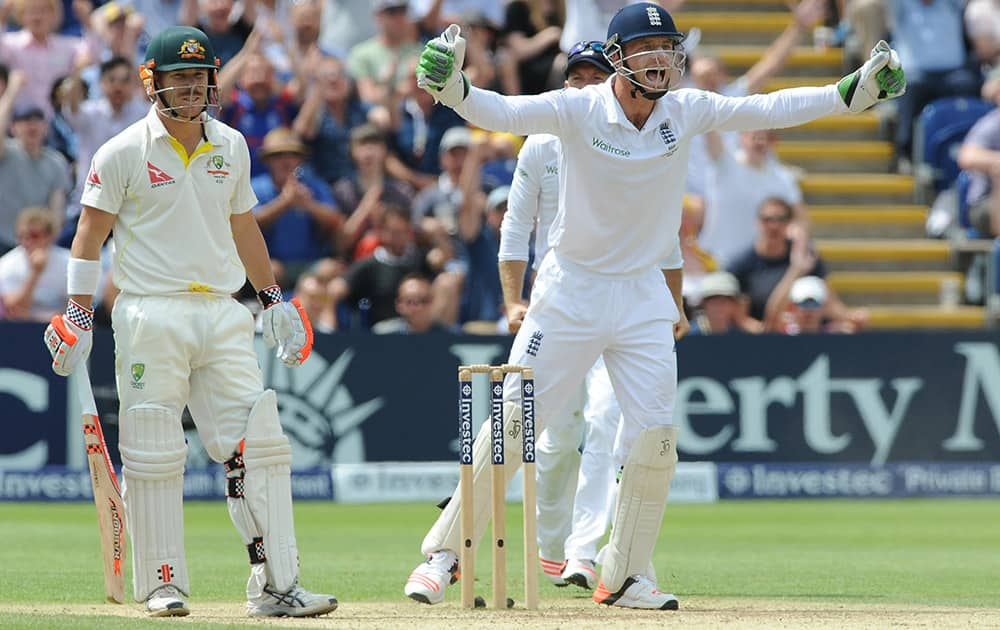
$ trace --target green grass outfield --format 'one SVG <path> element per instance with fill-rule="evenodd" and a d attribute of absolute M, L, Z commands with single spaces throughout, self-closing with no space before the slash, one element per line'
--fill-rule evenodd
<path fill-rule="evenodd" d="M 712 505 L 669 505 L 654 559 L 662 587 L 679 595 L 683 613 L 686 597 L 702 602 L 734 598 L 842 604 L 917 605 L 1000 609 L 1000 500 L 827 501 L 725 502 Z M 0 628 L 90 628 L 137 627 L 164 621 L 134 619 L 115 622 L 88 615 L 69 616 L 53 612 L 52 605 L 98 604 L 103 598 L 95 513 L 92 504 L 0 503 L 0 536 L 5 542 L 0 565 Z M 438 511 L 434 506 L 412 504 L 358 505 L 300 502 L 295 509 L 304 584 L 310 589 L 335 593 L 344 609 L 348 603 L 403 602 L 402 587 L 409 572 L 420 559 L 419 543 Z M 241 603 L 247 566 L 245 553 L 228 518 L 224 502 L 189 502 L 185 508 L 186 544 L 194 611 L 199 601 Z M 510 594 L 521 603 L 520 508 L 512 503 L 508 521 Z M 579 600 L 580 607 L 593 607 L 580 589 L 557 589 L 541 578 L 541 602 Z M 489 596 L 488 549 L 480 546 L 477 592 Z M 447 594 L 453 607 L 459 594 L 457 586 Z M 41 604 L 40 612 L 26 613 L 24 605 Z M 200 627 L 228 627 L 207 623 Z"/>

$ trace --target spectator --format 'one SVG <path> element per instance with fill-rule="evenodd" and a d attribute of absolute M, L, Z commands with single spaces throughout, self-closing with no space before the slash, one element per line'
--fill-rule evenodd
<path fill-rule="evenodd" d="M 247 41 L 247 45 L 219 74 L 219 90 L 222 121 L 240 131 L 246 139 L 251 158 L 251 176 L 254 177 L 266 172 L 259 151 L 265 135 L 277 127 L 292 127 L 299 110 L 298 96 L 288 87 L 280 85 L 276 80 L 274 70 L 268 58 L 259 51 L 260 36 L 254 32 Z"/>
<path fill-rule="evenodd" d="M 8 125 L 10 119 L 9 100 L 15 98 L 25 78 L 18 71 L 11 74 L 7 90 L 0 99 L 0 136 L 5 136 L 8 126 L 12 129 L 14 138 L 5 138 L 0 144 L 0 189 L 3 193 L 0 197 L 0 251 L 6 251 L 15 245 L 15 223 L 17 215 L 23 208 L 37 206 L 48 207 L 52 215 L 53 224 L 57 230 L 61 227 L 66 205 L 67 194 L 70 188 L 69 165 L 58 152 L 43 145 L 49 129 L 43 109 L 35 106 L 22 107 L 13 116 L 13 125 Z"/>
<path fill-rule="evenodd" d="M 744 332 L 751 333 L 758 333 L 763 331 L 762 323 L 746 316 L 746 305 L 741 296 L 739 283 L 736 277 L 726 271 L 718 271 L 706 275 L 700 285 L 700 299 L 699 306 L 692 321 L 691 334 L 719 334 Z"/>
<path fill-rule="evenodd" d="M 758 236 L 751 249 L 733 261 L 728 270 L 738 279 L 741 291 L 750 297 L 749 317 L 763 321 L 766 330 L 777 330 L 788 293 L 795 280 L 804 276 L 816 276 L 825 279 L 827 272 L 825 264 L 812 250 L 805 232 L 800 229 L 788 229 L 794 213 L 790 204 L 779 198 L 769 198 L 760 205 L 758 216 Z M 866 311 L 848 309 L 827 284 L 827 314 L 830 319 L 851 323 L 862 328 L 868 320 Z"/>
<path fill-rule="evenodd" d="M 434 177 L 426 177 L 419 174 L 439 175 L 441 171 L 439 149 L 442 137 L 451 127 L 465 127 L 465 122 L 452 108 L 435 106 L 433 96 L 418 87 L 416 79 L 416 68 L 418 57 L 413 57 L 407 63 L 407 77 L 398 84 L 394 100 L 389 107 L 391 142 L 393 152 L 398 155 L 409 172 L 406 181 L 419 190 L 434 182 Z M 404 178 L 404 174 L 396 173 L 397 177 Z"/>
<path fill-rule="evenodd" d="M 1000 236 L 1000 200 L 996 194 L 1000 189 L 997 184 L 1000 177 L 1000 109 L 994 109 L 975 123 L 966 136 L 957 155 L 958 166 L 970 173 L 971 179 L 965 200 L 969 208 L 969 217 L 971 225 L 985 238 Z"/>
<path fill-rule="evenodd" d="M 67 87 L 73 80 L 71 76 L 57 78 L 53 85 L 50 95 L 50 105 L 53 113 L 49 121 L 49 127 L 46 139 L 46 145 L 60 153 L 70 165 L 71 177 L 76 170 L 78 159 L 78 144 L 76 135 L 62 113 L 62 106 L 67 98 Z M 84 98 L 89 98 L 89 89 L 84 86 Z"/>
<path fill-rule="evenodd" d="M 696 301 L 700 293 L 699 284 L 707 274 L 717 271 L 719 267 L 718 263 L 711 254 L 704 250 L 700 244 L 699 239 L 703 224 L 704 216 L 704 203 L 701 198 L 691 195 L 684 195 L 682 202 L 682 211 L 679 237 L 684 264 L 682 293 L 686 299 Z"/>
<path fill-rule="evenodd" d="M 376 334 L 419 334 L 437 332 L 443 332 L 452 333 L 456 332 L 455 328 L 441 323 L 434 318 L 432 307 L 433 298 L 431 281 L 426 277 L 418 273 L 406 275 L 400 282 L 395 303 L 395 308 L 400 317 L 384 320 L 374 325 L 371 330 Z"/>
<path fill-rule="evenodd" d="M 253 29 L 256 18 L 256 0 L 241 0 L 239 11 L 234 0 L 182 0 L 178 24 L 197 27 L 208 35 L 212 42 L 215 53 L 223 67 L 240 52 Z"/>
<path fill-rule="evenodd" d="M 706 179 L 707 185 L 704 224 L 699 240 L 701 246 L 724 264 L 732 261 L 754 243 L 755 214 L 765 199 L 776 197 L 788 201 L 795 210 L 795 219 L 800 223 L 806 223 L 806 212 L 800 188 L 792 172 L 773 157 L 778 135 L 773 131 L 753 131 L 739 133 L 742 150 L 737 152 L 726 149 L 721 137 L 715 132 L 704 134 L 711 159 Z"/>
<path fill-rule="evenodd" d="M 562 71 L 566 60 L 560 52 L 559 43 L 565 18 L 565 6 L 563 0 L 513 0 L 507 4 L 503 28 L 501 34 L 504 44 L 517 68 L 517 80 L 505 83 L 505 92 L 509 94 L 536 94 L 561 87 L 563 83 Z"/>
<path fill-rule="evenodd" d="M 55 224 L 49 210 L 43 207 L 31 207 L 23 210 L 18 216 L 16 223 L 18 246 L 0 258 L 0 294 L 8 319 L 48 322 L 52 317 L 64 310 L 68 297 L 66 289 L 66 274 L 70 254 L 69 250 L 55 245 Z"/>
<path fill-rule="evenodd" d="M 305 140 L 312 153 L 310 163 L 317 174 L 329 184 L 354 173 L 349 154 L 349 141 L 351 129 L 368 121 L 373 108 L 359 99 L 350 78 L 346 75 L 342 61 L 332 57 L 325 57 L 316 65 L 316 72 L 306 98 L 293 125 L 296 134 Z"/>
<path fill-rule="evenodd" d="M 888 32 L 886 9 L 886 0 L 846 0 L 843 17 L 849 25 L 851 34 L 848 38 L 848 43 L 845 47 L 845 53 L 849 55 L 853 61 L 847 63 L 866 59 L 879 40 L 885 39 Z"/>
<path fill-rule="evenodd" d="M 253 178 L 251 183 L 260 204 L 254 210 L 255 217 L 266 240 L 270 257 L 282 263 L 285 276 L 278 281 L 284 287 L 293 286 L 301 273 L 314 261 L 330 255 L 343 219 L 335 207 L 328 187 L 306 169 L 301 168 L 309 151 L 288 128 L 280 127 L 266 134 L 259 152 L 268 172 Z"/>
<path fill-rule="evenodd" d="M 345 56 L 349 50 L 359 43 L 368 39 L 376 34 L 376 24 L 371 18 L 371 0 L 323 0 L 322 21 L 320 25 L 319 43 L 322 48 L 330 53 L 341 57 Z"/>
<path fill-rule="evenodd" d="M 91 61 L 99 64 L 117 57 L 127 59 L 130 68 L 142 61 L 138 50 L 140 37 L 142 36 L 146 21 L 144 15 L 137 12 L 132 4 L 111 0 L 91 13 L 91 27 L 100 45 L 98 56 Z M 84 70 L 83 76 L 89 82 L 97 77 Z"/>
<path fill-rule="evenodd" d="M 298 299 L 302 307 L 306 312 L 315 332 L 326 333 L 337 332 L 337 319 L 332 296 L 328 290 L 325 282 L 314 273 L 307 272 L 298 277 L 295 287 L 293 297 Z"/>
<path fill-rule="evenodd" d="M 396 85 L 405 79 L 406 65 L 403 61 L 419 54 L 423 46 L 418 35 L 417 25 L 408 17 L 408 0 L 374 0 L 373 9 L 378 30 L 376 35 L 350 49 L 347 61 L 348 71 L 356 82 L 360 98 L 367 103 L 387 105 Z"/>
<path fill-rule="evenodd" d="M 461 24 L 466 17 L 475 14 L 479 14 L 495 29 L 499 29 L 504 20 L 504 2 L 489 0 L 412 0 L 410 4 L 411 13 L 415 19 L 420 21 L 425 31 L 437 33 L 443 30 L 451 23 Z"/>
<path fill-rule="evenodd" d="M 965 8 L 964 15 L 965 31 L 971 41 L 976 58 L 984 67 L 995 68 L 1000 57 L 1000 8 L 995 0 L 969 0 Z"/>
<path fill-rule="evenodd" d="M 458 318 L 458 322 L 481 321 L 498 321 L 502 315 L 503 295 L 497 264 L 499 251 L 500 227 L 507 208 L 510 186 L 503 186 L 492 190 L 488 196 L 482 193 L 482 165 L 488 149 L 485 137 L 471 145 L 461 171 L 457 228 L 460 256 L 464 260 L 463 278 L 455 277 L 456 282 L 463 279 Z"/>
<path fill-rule="evenodd" d="M 937 98 L 956 96 L 978 97 L 982 79 L 974 60 L 967 53 L 964 41 L 963 20 L 964 0 L 888 0 L 887 9 L 890 29 L 893 34 L 893 42 L 906 73 L 907 90 L 897 101 L 898 112 L 895 141 L 897 163 L 902 171 L 909 170 L 914 125 L 923 108 Z"/>
<path fill-rule="evenodd" d="M 579 41 L 599 40 L 603 42 L 606 38 L 606 29 L 616 12 L 634 0 L 565 0 L 565 23 L 560 41 L 562 50 L 568 52 Z M 685 0 L 654 0 L 673 15 L 684 4 Z"/>
<path fill-rule="evenodd" d="M 795 280 L 786 298 L 788 306 L 783 313 L 780 332 L 790 335 L 805 333 L 854 333 L 857 327 L 850 321 L 832 321 L 825 317 L 828 298 L 827 284 L 823 279 L 813 276 L 804 276 Z"/>
<path fill-rule="evenodd" d="M 765 86 L 783 67 L 797 45 L 826 12 L 826 0 L 804 0 L 792 9 L 793 21 L 766 50 L 759 60 L 744 74 L 733 81 L 719 58 L 708 55 L 693 56 L 689 61 L 690 80 L 693 87 L 729 96 L 739 97 L 762 92 Z M 699 135 L 692 140 L 689 156 L 689 165 L 685 186 L 686 192 L 707 197 L 709 186 L 706 175 L 712 160 L 705 135 Z M 740 145 L 738 132 L 720 132 L 723 147 L 732 152 L 736 152 Z"/>
<path fill-rule="evenodd" d="M 143 118 L 150 107 L 149 100 L 139 90 L 131 61 L 123 57 L 114 57 L 100 65 L 101 95 L 92 99 L 82 100 L 85 86 L 78 75 L 70 77 L 64 88 L 64 97 L 61 112 L 77 140 L 78 161 L 75 171 L 76 180 L 65 227 L 59 238 L 60 243 L 68 247 L 76 230 L 76 219 L 80 211 L 78 199 L 85 186 L 90 173 L 91 158 L 101 145 L 133 123 Z"/>
<path fill-rule="evenodd" d="M 331 283 L 331 289 L 336 302 L 346 300 L 361 329 L 367 329 L 384 320 L 399 316 L 395 309 L 395 300 L 400 282 L 407 274 L 418 272 L 431 277 L 434 271 L 427 260 L 426 253 L 417 248 L 409 213 L 402 209 L 389 206 L 385 211 L 379 231 L 380 244 L 373 255 L 352 265 L 344 277 L 335 278 Z"/>
<path fill-rule="evenodd" d="M 497 68 L 502 62 L 497 53 L 497 39 L 499 31 L 499 23 L 491 21 L 489 17 L 482 11 L 476 10 L 463 16 L 461 21 L 463 33 L 467 40 L 464 70 L 472 86 L 488 89 L 495 89 L 500 87 L 498 77 Z M 432 29 L 434 33 L 447 27 L 447 24 L 439 29 Z"/>
<path fill-rule="evenodd" d="M 367 123 L 355 128 L 351 134 L 350 151 L 355 173 L 338 181 L 333 188 L 333 194 L 341 211 L 347 218 L 343 227 L 337 249 L 342 256 L 354 252 L 354 258 L 363 258 L 372 253 L 373 246 L 366 247 L 363 251 L 356 251 L 356 247 L 366 234 L 373 237 L 365 240 L 374 243 L 374 238 L 371 234 L 386 202 L 411 212 L 413 193 L 409 186 L 393 178 L 386 172 L 387 145 L 384 133 L 373 124 Z"/>
<path fill-rule="evenodd" d="M 414 221 L 421 221 L 428 217 L 433 218 L 446 231 L 452 235 L 457 234 L 458 228 L 457 223 L 459 206 L 462 200 L 459 185 L 459 179 L 464 169 L 472 140 L 471 131 L 466 127 L 452 127 L 443 134 L 439 148 L 439 154 L 441 173 L 434 185 L 428 187 L 421 191 L 414 200 L 413 207 Z"/>
<path fill-rule="evenodd" d="M 63 18 L 63 9 L 60 0 L 13 0 L 0 7 L 0 58 L 12 70 L 19 70 L 31 78 L 20 95 L 17 105 L 22 108 L 31 105 L 40 108 L 47 119 L 53 112 L 50 102 L 50 93 L 56 79 L 70 74 L 90 63 L 98 57 L 99 46 L 93 34 L 87 31 L 85 39 L 64 35 L 55 34 Z M 4 33 L 6 13 L 11 6 L 20 30 Z M 87 29 L 87 20 L 80 20 Z"/>

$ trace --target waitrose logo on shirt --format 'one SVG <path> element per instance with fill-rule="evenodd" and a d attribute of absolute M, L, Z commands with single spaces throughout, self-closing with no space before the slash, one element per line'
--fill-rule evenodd
<path fill-rule="evenodd" d="M 630 153 L 627 149 L 616 147 L 605 141 L 599 138 L 595 137 L 592 140 L 592 146 L 597 148 L 602 151 L 616 156 L 625 157 L 629 157 Z"/>

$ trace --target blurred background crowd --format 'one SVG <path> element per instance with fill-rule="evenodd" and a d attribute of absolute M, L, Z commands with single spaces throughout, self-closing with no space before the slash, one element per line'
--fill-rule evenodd
<path fill-rule="evenodd" d="M 604 39 L 606 25 L 622 0 L 3 0 L 0 10 L 0 315 L 4 319 L 44 321 L 64 309 L 66 264 L 92 155 L 101 144 L 145 115 L 150 107 L 136 73 L 151 35 L 171 24 L 196 25 L 209 35 L 221 60 L 219 119 L 244 133 L 251 151 L 253 187 L 261 203 L 255 210 L 283 290 L 301 300 L 319 332 L 421 333 L 429 330 L 506 333 L 497 264 L 499 232 L 523 137 L 474 129 L 415 85 L 414 67 L 423 44 L 451 23 L 459 23 L 468 42 L 465 70 L 474 85 L 508 94 L 534 94 L 563 87 L 568 53 L 576 42 Z M 846 306 L 826 279 L 827 267 L 811 243 L 809 211 L 799 185 L 800 172 L 777 159 L 777 134 L 762 131 L 700 136 L 692 145 L 682 230 L 685 265 L 685 295 L 695 333 L 852 332 L 866 327 L 867 311 Z M 914 170 L 914 126 L 924 107 L 942 96 L 1000 100 L 1000 2 L 993 0 L 806 0 L 788 3 L 789 24 L 750 68 L 735 77 L 693 31 L 687 40 L 688 68 L 682 85 L 733 95 L 757 93 L 779 72 L 797 46 L 843 47 L 845 72 L 864 60 L 877 39 L 889 38 L 907 70 L 908 92 L 884 114 L 894 128 L 894 172 Z M 983 238 L 1000 235 L 1000 200 L 994 200 L 993 183 L 1000 174 L 1000 114 L 984 112 L 957 158 L 966 173 L 960 194 L 953 191 L 958 178 L 944 184 Z M 105 320 L 116 289 L 107 280 L 99 297 Z M 960 221 L 956 210 L 945 210 L 934 229 Z M 661 0 L 668 10 L 684 14 L 684 0 Z M 240 297 L 254 309 L 254 293 L 248 286 Z"/>

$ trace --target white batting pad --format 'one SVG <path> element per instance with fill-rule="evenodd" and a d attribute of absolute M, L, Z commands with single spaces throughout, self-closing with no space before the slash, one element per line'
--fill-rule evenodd
<path fill-rule="evenodd" d="M 298 554 L 294 528 L 290 479 L 291 447 L 281 428 L 274 390 L 266 390 L 251 408 L 248 420 L 244 452 L 245 474 L 244 492 L 245 502 L 263 540 L 263 552 L 266 557 L 268 581 L 275 590 L 283 593 L 292 587 L 298 576 Z"/>
<path fill-rule="evenodd" d="M 131 540 L 134 595 L 136 601 L 144 601 L 152 591 L 166 584 L 171 584 L 186 595 L 190 591 L 184 551 L 183 506 L 183 473 L 186 456 L 186 446 L 179 415 L 161 407 L 131 408 L 123 414 L 119 427 L 119 445 L 123 466 L 123 497 Z"/>
<path fill-rule="evenodd" d="M 605 588 L 612 593 L 618 591 L 629 576 L 646 573 L 651 565 L 652 554 L 661 524 L 670 485 L 678 459 L 676 449 L 677 428 L 671 425 L 647 427 L 638 437 L 627 459 L 619 486 L 618 502 L 610 540 L 603 553 L 602 580 Z"/>
<path fill-rule="evenodd" d="M 488 523 L 491 506 L 490 453 L 491 448 L 490 429 L 490 421 L 485 421 L 482 425 L 473 446 L 474 535 L 472 540 L 477 541 L 482 537 Z M 422 553 L 427 554 L 443 549 L 448 549 L 458 554 L 461 548 L 460 526 L 458 512 L 461 501 L 457 487 L 449 502 L 425 538 L 422 544 Z M 504 402 L 504 426 L 505 478 L 508 485 L 522 463 L 522 424 L 520 403 Z"/>

